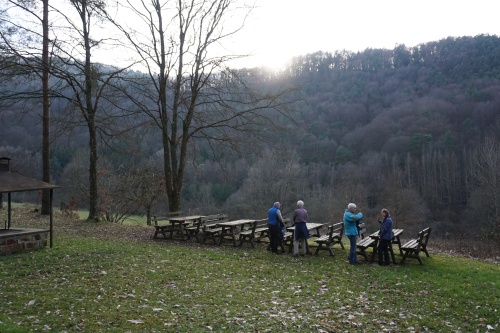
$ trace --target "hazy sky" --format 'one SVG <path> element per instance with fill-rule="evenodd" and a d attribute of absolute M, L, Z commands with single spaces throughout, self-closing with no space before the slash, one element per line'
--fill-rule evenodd
<path fill-rule="evenodd" d="M 258 5 L 245 27 L 228 47 L 238 53 L 254 54 L 241 65 L 250 67 L 264 65 L 274 67 L 283 65 L 294 56 L 321 51 L 333 52 L 337 50 L 361 51 L 367 48 L 394 48 L 397 43 L 412 46 L 449 37 L 474 36 L 481 34 L 500 35 L 500 21 L 498 17 L 500 6 L 500 0 L 424 0 L 418 1 L 386 0 L 256 0 Z"/>

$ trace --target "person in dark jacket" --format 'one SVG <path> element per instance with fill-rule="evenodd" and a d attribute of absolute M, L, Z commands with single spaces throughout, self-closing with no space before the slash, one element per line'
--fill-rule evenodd
<path fill-rule="evenodd" d="M 391 246 L 392 236 L 393 222 L 391 218 L 388 210 L 384 208 L 381 212 L 382 216 L 382 220 L 378 222 L 381 223 L 379 237 L 380 238 L 377 250 L 378 250 L 378 264 L 381 266 L 386 266 L 390 265 L 389 246 Z"/>
<path fill-rule="evenodd" d="M 293 243 L 294 245 L 293 254 L 294 258 L 299 256 L 299 242 L 302 249 L 302 257 L 306 254 L 307 249 L 306 242 L 310 235 L 309 234 L 306 223 L 307 223 L 308 215 L 307 211 L 303 208 L 305 203 L 300 199 L 297 203 L 297 208 L 294 213 L 293 217 L 293 221 L 295 225 L 294 235 L 294 239 Z"/>
<path fill-rule="evenodd" d="M 268 209 L 268 223 L 270 243 L 272 252 L 278 254 L 278 246 L 281 229 L 281 225 L 283 224 L 283 220 L 280 209 L 281 205 L 280 202 L 275 202 L 272 208 Z"/>

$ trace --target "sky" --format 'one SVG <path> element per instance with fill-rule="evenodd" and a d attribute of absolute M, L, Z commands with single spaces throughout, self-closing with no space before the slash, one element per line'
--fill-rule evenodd
<path fill-rule="evenodd" d="M 398 44 L 403 44 L 409 47 L 450 37 L 475 36 L 481 34 L 500 35 L 500 22 L 498 18 L 500 11 L 500 0 L 422 0 L 418 1 L 386 0 L 257 0 L 257 6 L 243 29 L 226 47 L 237 54 L 252 54 L 248 58 L 237 63 L 235 67 L 247 67 L 264 66 L 273 69 L 279 69 L 295 56 L 310 54 L 318 51 L 333 52 L 337 50 L 362 51 L 368 48 L 383 48 L 392 49 Z"/>

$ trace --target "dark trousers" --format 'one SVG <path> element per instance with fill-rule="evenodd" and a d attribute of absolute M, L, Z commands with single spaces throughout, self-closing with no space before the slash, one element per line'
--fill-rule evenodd
<path fill-rule="evenodd" d="M 277 253 L 278 251 L 279 238 L 280 232 L 280 228 L 278 224 L 274 225 L 268 225 L 269 229 L 270 244 L 271 250 L 272 252 Z"/>
<path fill-rule="evenodd" d="M 390 264 L 389 247 L 390 245 L 391 247 L 391 240 L 387 240 L 381 239 L 378 245 L 378 263 L 381 264 L 389 265 Z"/>

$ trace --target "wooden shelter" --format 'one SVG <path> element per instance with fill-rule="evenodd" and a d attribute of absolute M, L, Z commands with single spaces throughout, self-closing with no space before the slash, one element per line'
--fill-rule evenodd
<path fill-rule="evenodd" d="M 12 223 L 11 218 L 11 193 L 18 192 L 48 190 L 50 191 L 50 227 L 49 231 L 50 237 L 50 247 L 53 248 L 53 189 L 58 188 L 58 186 L 24 176 L 10 170 L 10 158 L 4 157 L 0 157 L 0 194 L 7 193 L 8 199 L 8 206 L 7 210 L 8 218 L 3 229 L 0 229 L 0 234 L 8 235 L 8 237 L 16 237 L 20 235 L 31 235 L 36 234 L 37 229 L 33 229 L 11 228 Z"/>

